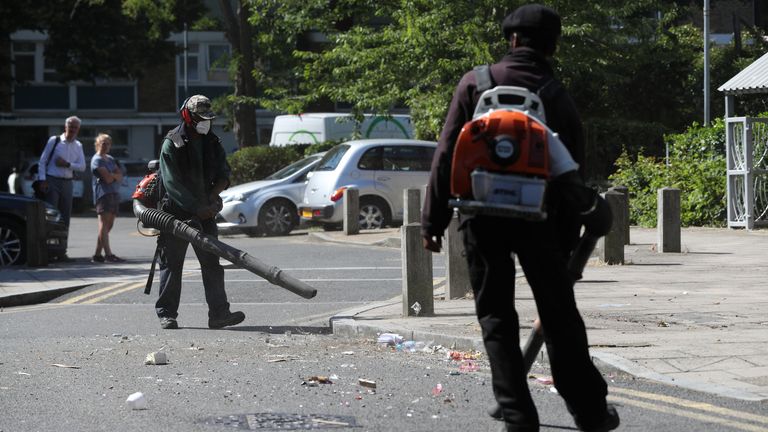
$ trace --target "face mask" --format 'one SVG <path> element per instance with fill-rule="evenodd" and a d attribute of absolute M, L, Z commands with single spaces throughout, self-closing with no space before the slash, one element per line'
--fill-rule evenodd
<path fill-rule="evenodd" d="M 196 131 L 200 134 L 202 135 L 206 135 L 209 131 L 211 126 L 211 121 L 209 120 L 204 120 L 199 122 L 195 125 L 195 127 Z"/>

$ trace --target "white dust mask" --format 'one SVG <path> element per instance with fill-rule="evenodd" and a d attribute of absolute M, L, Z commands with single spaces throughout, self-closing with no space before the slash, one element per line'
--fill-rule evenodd
<path fill-rule="evenodd" d="M 209 131 L 211 126 L 211 121 L 209 120 L 204 120 L 199 122 L 195 125 L 195 127 L 196 131 L 200 134 L 202 135 L 206 135 Z"/>

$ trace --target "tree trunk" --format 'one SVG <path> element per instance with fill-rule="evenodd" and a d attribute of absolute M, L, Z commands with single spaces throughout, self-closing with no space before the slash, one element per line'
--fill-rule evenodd
<path fill-rule="evenodd" d="M 256 123 L 256 108 L 254 104 L 248 101 L 256 96 L 256 84 L 251 72 L 255 67 L 251 28 L 248 22 L 249 10 L 242 0 L 238 1 L 237 17 L 233 12 L 229 0 L 220 0 L 226 29 L 226 36 L 233 50 L 233 56 L 238 62 L 235 80 L 234 94 L 235 98 L 233 110 L 234 111 L 233 128 L 239 148 L 259 144 Z"/>

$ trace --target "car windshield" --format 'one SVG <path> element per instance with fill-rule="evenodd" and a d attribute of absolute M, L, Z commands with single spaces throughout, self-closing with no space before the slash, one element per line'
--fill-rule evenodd
<path fill-rule="evenodd" d="M 318 160 L 319 156 L 311 156 L 293 163 L 281 169 L 265 178 L 265 180 L 278 180 L 286 178 L 314 162 Z"/>
<path fill-rule="evenodd" d="M 333 171 L 338 165 L 344 155 L 350 147 L 349 145 L 342 145 L 344 144 L 334 147 L 325 154 L 315 169 L 317 171 Z"/>

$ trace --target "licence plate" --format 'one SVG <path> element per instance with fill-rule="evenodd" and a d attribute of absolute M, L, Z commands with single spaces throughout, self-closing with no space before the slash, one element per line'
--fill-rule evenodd
<path fill-rule="evenodd" d="M 302 210 L 302 217 L 309 218 L 313 217 L 312 216 L 312 211 L 310 210 Z"/>

